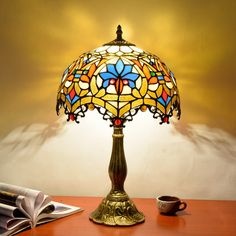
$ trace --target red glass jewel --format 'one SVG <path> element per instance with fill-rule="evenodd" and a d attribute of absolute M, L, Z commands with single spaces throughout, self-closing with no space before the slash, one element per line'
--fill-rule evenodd
<path fill-rule="evenodd" d="M 72 114 L 71 113 L 69 117 L 71 121 L 74 121 L 75 119 L 74 115 Z"/>
<path fill-rule="evenodd" d="M 114 123 L 116 127 L 117 126 L 120 126 L 122 123 L 121 119 L 115 119 Z"/>
<path fill-rule="evenodd" d="M 164 124 L 165 123 L 168 123 L 169 121 L 169 117 L 167 116 L 166 115 L 163 119 Z"/>

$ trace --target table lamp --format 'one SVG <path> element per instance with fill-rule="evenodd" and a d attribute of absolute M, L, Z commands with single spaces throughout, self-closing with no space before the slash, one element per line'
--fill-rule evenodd
<path fill-rule="evenodd" d="M 127 121 L 131 121 L 140 109 L 144 113 L 147 109 L 152 113 L 154 118 L 160 118 L 160 124 L 168 122 L 174 111 L 179 119 L 180 115 L 180 100 L 175 78 L 173 74 L 161 60 L 156 56 L 150 53 L 144 51 L 122 38 L 122 30 L 120 24 L 116 30 L 117 38 L 111 42 L 107 43 L 100 47 L 83 54 L 68 67 L 63 74 L 57 97 L 57 104 L 56 109 L 58 114 L 62 107 L 69 120 L 79 123 L 80 117 L 84 117 L 87 110 L 92 110 L 96 109 L 103 117 L 103 119 L 110 121 L 110 126 L 113 127 L 113 143 L 111 157 L 109 167 L 109 176 L 111 180 L 111 189 L 109 193 L 102 201 L 98 207 L 90 216 L 90 220 L 96 223 L 113 226 L 126 226 L 133 225 L 144 222 L 145 218 L 142 212 L 139 212 L 135 205 L 124 190 L 124 184 L 127 173 L 127 168 L 123 144 L 123 131 L 124 125 Z"/>

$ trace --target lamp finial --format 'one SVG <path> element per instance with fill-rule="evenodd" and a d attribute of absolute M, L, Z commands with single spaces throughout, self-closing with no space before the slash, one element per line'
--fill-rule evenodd
<path fill-rule="evenodd" d="M 115 40 L 120 41 L 122 41 L 123 40 L 122 35 L 123 31 L 122 33 L 122 29 L 120 25 L 118 25 L 116 33 L 117 35 L 117 39 Z"/>
<path fill-rule="evenodd" d="M 123 34 L 121 25 L 118 25 L 117 28 L 116 35 L 117 33 L 117 38 L 114 40 L 110 42 L 103 45 L 104 46 L 109 46 L 107 45 L 115 46 L 113 45 L 125 46 L 123 45 L 130 46 L 135 46 L 135 44 L 133 44 L 127 41 L 122 38 L 122 34 Z"/>

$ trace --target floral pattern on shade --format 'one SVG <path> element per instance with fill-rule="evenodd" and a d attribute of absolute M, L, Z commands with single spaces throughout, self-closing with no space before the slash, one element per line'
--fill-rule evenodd
<path fill-rule="evenodd" d="M 57 102 L 57 113 L 63 106 L 68 117 L 68 120 L 74 120 L 79 123 L 79 117 L 84 117 L 87 110 L 97 109 L 102 114 L 104 119 L 109 119 L 114 126 L 122 126 L 127 120 L 130 121 L 139 110 L 144 111 L 148 110 L 153 113 L 154 118 L 160 118 L 162 123 L 169 123 L 169 117 L 173 116 L 173 111 L 177 111 L 177 117 L 180 117 L 180 101 L 176 81 L 174 75 L 160 59 L 156 56 L 146 52 L 132 45 L 106 45 L 89 52 L 83 54 L 66 69 L 62 77 L 62 80 L 58 91 Z"/>
<path fill-rule="evenodd" d="M 115 65 L 113 64 L 108 64 L 107 67 L 107 72 L 104 72 L 100 73 L 101 78 L 104 80 L 103 85 L 104 88 L 107 88 L 109 84 L 115 84 L 117 93 L 120 94 L 122 91 L 124 85 L 128 85 L 132 88 L 136 87 L 135 86 L 135 81 L 139 76 L 139 74 L 135 73 L 132 72 L 132 66 L 130 65 L 125 65 L 121 58 L 119 59 Z"/>

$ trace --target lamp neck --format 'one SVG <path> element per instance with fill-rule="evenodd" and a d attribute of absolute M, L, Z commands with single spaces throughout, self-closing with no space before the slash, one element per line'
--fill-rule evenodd
<path fill-rule="evenodd" d="M 127 172 L 127 166 L 124 152 L 123 141 L 123 136 L 124 138 L 123 131 L 123 127 L 114 127 L 113 137 L 113 141 L 112 152 L 109 167 L 109 175 L 111 180 L 112 186 L 112 192 L 117 191 L 124 191 L 124 183 L 126 178 Z"/>

